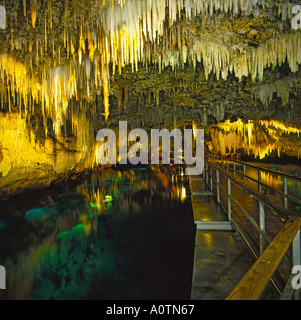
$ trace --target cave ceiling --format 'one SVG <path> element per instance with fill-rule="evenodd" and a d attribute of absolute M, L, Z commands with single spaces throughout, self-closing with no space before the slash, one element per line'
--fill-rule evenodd
<path fill-rule="evenodd" d="M 301 124 L 300 96 L 301 92 L 299 66 L 301 62 L 301 34 L 299 30 L 292 30 L 292 8 L 297 2 L 262 0 L 109 0 L 66 0 L 62 1 L 46 0 L 5 0 L 6 20 L 5 29 L 0 30 L 0 90 L 2 111 L 19 112 L 28 116 L 38 116 L 46 128 L 50 118 L 54 131 L 58 130 L 70 117 L 83 112 L 100 125 L 113 124 L 120 119 L 132 119 L 137 125 L 144 124 L 154 125 L 158 122 L 173 122 L 174 118 L 195 119 L 204 124 L 221 121 L 228 117 L 248 119 L 280 119 Z"/>

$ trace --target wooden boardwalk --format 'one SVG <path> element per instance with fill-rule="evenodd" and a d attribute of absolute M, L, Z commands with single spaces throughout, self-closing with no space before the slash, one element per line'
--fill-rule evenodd
<path fill-rule="evenodd" d="M 262 272 L 264 279 L 257 278 L 253 283 L 260 282 L 259 289 L 253 297 L 264 299 L 277 299 L 284 296 L 283 292 L 287 290 L 290 277 L 291 263 L 294 259 L 296 264 L 300 259 L 300 242 L 298 230 L 300 226 L 299 220 L 294 211 L 283 207 L 279 199 L 265 195 L 249 184 L 237 174 L 232 174 L 222 168 L 220 169 L 213 163 L 208 163 L 203 177 L 190 177 L 189 183 L 195 224 L 197 229 L 195 246 L 194 267 L 191 299 L 195 300 L 210 299 L 226 299 L 231 292 L 239 292 L 242 298 L 241 289 L 235 290 L 237 284 L 244 288 L 245 282 L 239 282 L 242 278 L 249 282 L 254 262 L 265 253 L 269 257 L 274 257 L 268 273 Z M 294 225 L 294 235 L 289 238 L 289 232 L 282 233 L 285 226 L 292 219 L 298 220 Z M 275 253 L 271 248 L 280 247 L 277 253 L 281 252 L 281 259 L 276 259 Z M 293 242 L 294 244 L 292 253 L 288 250 Z M 280 244 L 277 239 L 282 239 Z M 249 273 L 249 277 L 243 277 Z"/>
<path fill-rule="evenodd" d="M 250 255 L 244 242 L 238 233 L 233 231 L 233 227 L 229 222 L 221 206 L 218 205 L 214 199 L 211 192 L 207 190 L 205 182 L 200 178 L 191 177 L 189 182 L 195 223 L 197 227 L 195 246 L 191 300 L 224 300 L 235 287 L 240 280 L 252 266 L 254 261 Z M 274 298 L 269 291 L 268 296 Z"/>

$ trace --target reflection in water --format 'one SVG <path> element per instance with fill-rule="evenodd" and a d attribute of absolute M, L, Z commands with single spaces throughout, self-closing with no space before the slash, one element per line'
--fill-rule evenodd
<path fill-rule="evenodd" d="M 105 299 L 124 298 L 189 298 L 193 255 L 193 220 L 186 188 L 186 181 L 175 168 L 146 168 L 123 170 L 106 170 L 101 174 L 87 175 L 87 182 L 62 194 L 46 196 L 23 208 L 16 203 L 8 206 L 6 225 L 0 235 L 0 242 L 6 246 L 0 253 L 0 263 L 6 267 L 8 280 L 7 291 L 1 292 L 2 298 L 15 299 L 74 299 L 97 298 Z"/>
<path fill-rule="evenodd" d="M 204 232 L 203 234 L 204 240 L 205 243 L 207 248 L 209 249 L 213 249 L 214 247 L 214 238 L 213 233 L 208 232 Z"/>
<path fill-rule="evenodd" d="M 275 189 L 284 192 L 284 180 L 282 176 L 277 175 L 278 170 L 280 172 L 289 174 L 297 177 L 301 177 L 301 166 L 291 165 L 285 165 L 257 164 L 255 163 L 257 166 L 271 170 L 275 171 L 275 174 L 262 171 L 261 174 L 261 179 L 262 183 Z M 298 199 L 301 199 L 301 183 L 294 180 L 288 179 L 288 194 Z M 251 168 L 247 168 L 246 175 L 256 180 L 258 179 L 258 170 Z M 289 199 L 288 201 L 289 205 L 293 206 L 298 209 L 300 209 L 300 204 L 294 202 L 293 200 Z M 270 190 L 266 190 L 266 192 L 275 196 L 282 200 L 283 200 L 283 197 L 277 193 Z M 258 185 L 254 183 L 255 189 Z M 253 183 L 249 181 L 250 185 Z"/>
<path fill-rule="evenodd" d="M 212 140 L 212 144 L 209 146 L 212 152 L 225 156 L 239 152 L 239 148 L 246 154 L 253 155 L 257 158 L 262 159 L 269 155 L 273 152 L 277 152 L 278 156 L 280 157 L 281 152 L 286 153 L 287 155 L 300 158 L 301 152 L 301 142 L 300 137 L 301 129 L 289 126 L 277 121 L 252 121 L 244 122 L 240 119 L 235 122 L 228 120 L 223 123 L 216 124 L 211 126 L 206 129 Z"/>

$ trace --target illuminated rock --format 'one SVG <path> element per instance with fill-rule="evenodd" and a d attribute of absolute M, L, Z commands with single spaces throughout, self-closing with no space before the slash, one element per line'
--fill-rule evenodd
<path fill-rule="evenodd" d="M 278 121 L 250 121 L 246 123 L 239 119 L 238 121 L 234 122 L 226 121 L 226 122 L 211 126 L 206 129 L 212 140 L 212 151 L 224 156 L 234 154 L 241 150 L 246 154 L 255 156 L 255 158 L 262 159 L 276 151 L 279 158 L 282 152 L 294 157 L 300 158 L 301 154 L 301 143 L 299 138 L 301 131 L 301 129 L 290 126 Z"/>
<path fill-rule="evenodd" d="M 59 7 L 50 1 L 44 6 L 38 6 L 36 0 L 30 0 L 31 19 L 33 29 L 37 25 L 43 29 L 44 38 L 39 39 L 32 36 L 27 39 L 18 37 L 18 31 L 12 28 L 11 37 L 12 49 L 17 48 L 29 52 L 29 63 L 24 63 L 6 53 L 2 54 L 0 61 L 1 78 L 4 84 L 1 89 L 2 103 L 9 103 L 10 110 L 17 100 L 20 108 L 34 114 L 36 105 L 42 105 L 43 115 L 53 120 L 55 131 L 59 131 L 64 122 L 72 98 L 91 100 L 93 93 L 101 88 L 103 108 L 102 113 L 105 120 L 109 119 L 110 112 L 109 99 L 111 83 L 116 71 L 122 74 L 125 67 L 130 66 L 133 72 L 138 71 L 139 64 L 147 68 L 153 64 L 157 65 L 160 73 L 170 67 L 175 71 L 187 64 L 193 65 L 195 70 L 197 62 L 203 65 L 205 77 L 208 81 L 210 75 L 214 74 L 217 80 L 222 79 L 226 80 L 232 72 L 240 81 L 245 77 L 250 77 L 254 82 L 263 80 L 264 70 L 270 66 L 281 65 L 287 60 L 292 72 L 297 72 L 301 61 L 300 33 L 282 33 L 274 32 L 272 37 L 260 35 L 266 40 L 255 47 L 249 47 L 246 42 L 234 44 L 225 40 L 224 30 L 217 31 L 215 37 L 211 37 L 211 29 L 206 32 L 206 19 L 214 19 L 216 12 L 232 13 L 234 17 L 255 15 L 259 8 L 270 8 L 271 4 L 263 0 L 222 0 L 188 0 L 184 2 L 179 0 L 163 0 L 89 1 L 90 6 L 83 7 L 80 1 L 64 2 L 63 19 L 56 27 L 62 30 L 61 39 L 53 36 L 53 18 Z M 292 19 L 289 6 L 281 2 L 273 5 L 278 9 L 278 15 L 284 21 Z M 204 30 L 190 28 L 195 16 L 204 20 Z M 73 15 L 73 11 L 81 17 L 90 17 L 90 26 L 82 21 L 79 24 Z M 248 34 L 249 39 L 260 33 L 253 28 Z M 159 90 L 155 90 L 156 104 L 160 105 Z M 35 63 L 39 71 L 38 77 L 33 71 Z M 24 16 L 26 16 L 26 1 L 23 1 Z M 287 93 L 280 94 L 287 102 Z M 48 48 L 52 40 L 52 51 Z"/>

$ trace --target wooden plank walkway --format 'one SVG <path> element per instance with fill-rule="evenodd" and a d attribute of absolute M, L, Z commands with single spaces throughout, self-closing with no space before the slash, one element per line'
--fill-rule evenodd
<path fill-rule="evenodd" d="M 259 205 L 258 201 L 253 196 L 249 194 L 247 190 L 243 190 L 234 184 L 232 184 L 231 189 L 231 195 L 249 214 L 252 219 L 259 225 Z M 258 231 L 236 205 L 233 202 L 231 207 L 233 214 L 239 221 L 241 225 L 255 245 L 259 247 L 260 237 Z M 266 213 L 265 216 L 265 229 L 268 236 L 272 239 L 280 232 L 283 227 L 284 223 L 276 214 L 267 208 L 265 208 Z M 277 269 L 278 271 L 278 282 L 281 287 L 281 283 L 285 284 L 289 280 L 290 276 L 291 268 L 283 259 L 280 263 Z M 226 190 L 227 188 L 227 181 L 224 177 L 220 177 L 220 181 Z M 221 195 L 221 199 L 224 204 L 227 204 L 227 195 L 223 192 Z M 272 196 L 267 196 L 269 200 L 275 203 L 279 203 L 279 199 L 275 198 Z M 244 184 L 244 182 L 239 179 L 237 180 Z M 231 176 L 233 174 L 227 173 Z M 259 252 L 256 253 L 259 255 Z"/>
<path fill-rule="evenodd" d="M 223 300 L 227 298 L 229 294 L 236 286 L 242 278 L 250 269 L 254 263 L 245 243 L 240 235 L 234 231 L 232 224 L 228 221 L 227 216 L 221 206 L 217 203 L 208 187 L 203 179 L 198 177 L 190 177 L 189 182 L 194 219 L 197 228 L 195 246 L 191 300 Z M 278 299 L 278 295 L 269 284 L 262 297 L 264 299 Z M 255 204 L 249 203 L 248 209 Z M 245 193 L 240 195 L 242 198 L 246 197 Z"/>
<path fill-rule="evenodd" d="M 193 300 L 224 300 L 235 287 L 239 281 L 246 273 L 250 269 L 254 262 L 250 255 L 244 242 L 238 233 L 233 232 L 232 226 L 229 222 L 221 207 L 215 201 L 206 188 L 204 181 L 199 178 L 192 177 L 189 181 L 194 218 L 197 228 L 195 243 L 194 261 L 191 298 Z"/>

